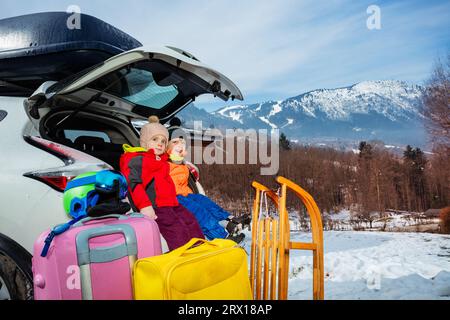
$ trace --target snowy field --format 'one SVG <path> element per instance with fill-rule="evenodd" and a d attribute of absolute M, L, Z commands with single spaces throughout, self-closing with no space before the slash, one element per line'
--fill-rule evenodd
<path fill-rule="evenodd" d="M 395 299 L 450 299 L 450 235 L 423 233 L 404 233 L 345 231 L 325 231 L 324 240 L 325 299 Z M 312 299 L 312 254 L 307 251 L 292 250 L 290 258 L 289 285 L 288 298 L 292 300 L 301 299 Z M 302 232 L 291 232 L 291 241 L 311 242 L 310 234 Z M 243 245 L 249 254 L 251 250 L 251 233 L 245 229 L 247 235 Z"/>

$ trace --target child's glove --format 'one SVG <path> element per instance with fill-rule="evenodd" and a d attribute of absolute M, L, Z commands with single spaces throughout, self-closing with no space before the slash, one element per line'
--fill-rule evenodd
<path fill-rule="evenodd" d="M 230 221 L 229 222 L 226 228 L 229 233 L 235 233 L 239 231 L 242 231 L 246 226 L 250 226 L 251 220 L 251 216 L 247 214 L 244 214 L 239 217 L 229 216 L 226 220 Z"/>
<path fill-rule="evenodd" d="M 230 236 L 234 236 L 235 235 L 240 231 L 242 230 L 242 226 L 241 224 L 237 224 L 232 221 L 229 221 L 226 226 L 226 230 Z"/>
<path fill-rule="evenodd" d="M 140 211 L 140 213 L 145 215 L 154 220 L 156 220 L 158 218 L 155 212 L 153 207 L 151 206 L 147 206 L 149 207 L 142 208 Z"/>

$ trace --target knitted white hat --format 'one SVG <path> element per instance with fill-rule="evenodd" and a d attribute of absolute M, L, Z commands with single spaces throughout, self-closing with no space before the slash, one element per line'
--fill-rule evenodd
<path fill-rule="evenodd" d="M 148 120 L 150 122 L 146 124 L 141 128 L 140 137 L 140 146 L 144 146 L 146 141 L 148 141 L 157 135 L 161 135 L 165 137 L 168 142 L 169 137 L 169 133 L 166 127 L 163 125 L 159 123 L 159 118 L 156 116 L 150 116 Z"/>

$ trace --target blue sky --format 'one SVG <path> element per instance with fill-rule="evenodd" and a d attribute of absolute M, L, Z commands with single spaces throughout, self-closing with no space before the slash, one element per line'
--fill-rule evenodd
<path fill-rule="evenodd" d="M 271 100 L 281 100 L 313 89 L 342 87 L 366 80 L 396 79 L 421 84 L 428 78 L 435 60 L 450 51 L 450 1 L 424 1 L 418 0 L 374 1 L 326 0 L 228 1 L 198 0 L 168 1 L 130 0 L 126 1 L 98 0 L 81 1 L 21 0 L 0 0 L 0 18 L 45 11 L 65 11 L 69 5 L 78 5 L 83 13 L 93 15 L 132 35 L 143 43 L 171 45 L 190 51 L 203 62 L 224 73 L 238 85 L 244 94 L 246 104 Z M 381 8 L 381 30 L 370 30 L 366 27 L 367 7 L 374 4 Z M 207 97 L 198 99 L 197 105 L 209 110 L 233 104 Z"/>

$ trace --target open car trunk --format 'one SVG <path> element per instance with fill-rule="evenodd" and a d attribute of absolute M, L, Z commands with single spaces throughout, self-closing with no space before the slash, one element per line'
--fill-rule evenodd
<path fill-rule="evenodd" d="M 139 132 L 132 124 L 137 120 L 145 120 L 151 115 L 157 115 L 163 124 L 169 120 L 198 96 L 204 94 L 212 94 L 224 100 L 233 99 L 243 100 L 241 92 L 233 82 L 220 73 L 204 65 L 191 55 L 179 49 L 168 47 L 142 47 L 120 54 L 58 82 L 52 81 L 43 83 L 25 102 L 25 107 L 32 122 L 42 137 L 69 146 L 87 153 L 108 163 L 117 169 L 124 142 L 137 147 L 139 140 Z"/>
<path fill-rule="evenodd" d="M 72 107 L 75 113 L 82 110 L 103 113 L 111 116 L 120 117 L 129 121 L 136 119 L 146 119 L 152 115 L 156 115 L 164 123 L 197 97 L 203 94 L 212 94 L 226 101 L 230 98 L 243 100 L 242 94 L 236 85 L 225 76 L 200 62 L 194 57 L 179 49 L 166 47 L 142 47 L 115 56 L 104 62 L 58 82 L 45 82 L 26 100 L 25 104 L 31 119 L 35 124 L 40 122 L 41 117 L 50 112 L 54 112 L 63 107 Z"/>

